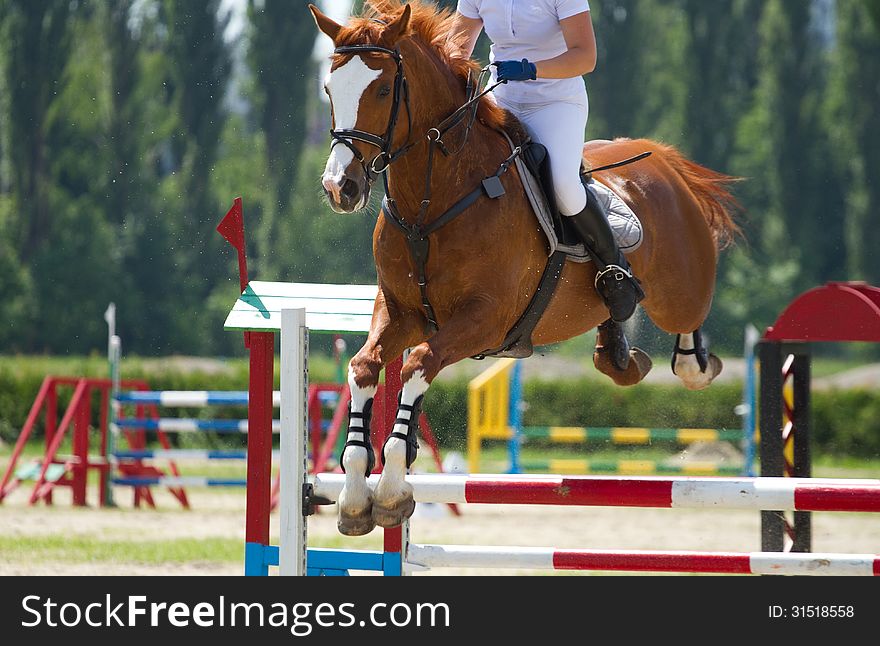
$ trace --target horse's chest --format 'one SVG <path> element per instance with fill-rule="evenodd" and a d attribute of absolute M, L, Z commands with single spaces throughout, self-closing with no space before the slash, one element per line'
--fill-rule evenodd
<path fill-rule="evenodd" d="M 460 270 L 464 260 L 461 256 L 459 246 L 451 243 L 448 238 L 440 233 L 431 236 L 428 248 L 427 260 L 421 268 L 407 246 L 403 236 L 394 231 L 385 230 L 378 235 L 374 248 L 377 271 L 380 284 L 400 303 L 415 308 L 421 308 L 421 292 L 419 286 L 420 278 L 424 277 L 432 302 L 437 301 L 436 306 L 443 307 L 452 295 L 459 293 L 464 289 Z"/>

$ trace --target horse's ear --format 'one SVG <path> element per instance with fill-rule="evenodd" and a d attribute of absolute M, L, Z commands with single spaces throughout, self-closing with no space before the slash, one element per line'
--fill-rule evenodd
<path fill-rule="evenodd" d="M 407 34 L 409 27 L 412 10 L 410 5 L 406 3 L 401 13 L 388 24 L 383 33 L 382 38 L 392 47 L 398 40 Z"/>
<path fill-rule="evenodd" d="M 313 4 L 309 4 L 308 7 L 312 14 L 316 24 L 320 31 L 327 35 L 329 37 L 335 42 L 338 35 L 343 27 L 324 14 Z"/>

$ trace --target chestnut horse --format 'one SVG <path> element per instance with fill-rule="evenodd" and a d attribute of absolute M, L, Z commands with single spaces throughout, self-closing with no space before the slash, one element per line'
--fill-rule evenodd
<path fill-rule="evenodd" d="M 514 165 L 504 166 L 512 151 L 500 131 L 518 132 L 516 120 L 486 97 L 474 102 L 474 120 L 460 110 L 473 96 L 471 78 L 480 67 L 459 57 L 446 41 L 452 14 L 425 1 L 371 0 L 364 14 L 343 27 L 309 5 L 319 29 L 333 40 L 336 47 L 325 89 L 331 99 L 333 143 L 322 182 L 333 210 L 350 214 L 367 206 L 372 181 L 384 174 L 393 214 L 385 202 L 374 231 L 373 246 L 379 288 L 367 342 L 350 362 L 348 376 L 352 395 L 348 440 L 341 461 L 347 477 L 339 501 L 339 531 L 348 535 L 366 534 L 376 526 L 396 527 L 414 512 L 412 489 L 403 477 L 415 456 L 417 421 L 423 395 L 442 368 L 500 346 L 532 300 L 548 261 L 547 241 L 538 227 Z M 687 161 L 676 149 L 646 140 L 587 143 L 584 158 L 593 169 L 651 151 L 650 158 L 612 172 L 597 173 L 596 178 L 619 194 L 639 216 L 644 226 L 644 245 L 629 258 L 647 293 L 642 307 L 658 327 L 678 337 L 672 368 L 689 389 L 706 388 L 721 370 L 721 362 L 703 348 L 699 332 L 709 312 L 714 288 L 719 248 L 738 232 L 727 208 L 734 202 L 725 185 L 732 179 Z M 566 263 L 554 295 L 531 337 L 535 345 L 552 344 L 581 335 L 606 322 L 610 315 L 594 288 L 595 265 Z M 401 373 L 403 387 L 394 431 L 383 448 L 384 470 L 374 492 L 365 483 L 374 461 L 368 434 L 372 404 L 382 368 L 410 348 Z M 651 367 L 649 357 L 624 345 L 624 363 L 612 361 L 602 346 L 621 344 L 614 326 L 600 328 L 594 361 L 599 369 L 624 386 L 640 382 Z M 484 195 L 435 231 L 430 225 L 495 172 L 506 194 L 495 200 Z M 414 232 L 424 232 L 421 269 L 406 238 Z"/>

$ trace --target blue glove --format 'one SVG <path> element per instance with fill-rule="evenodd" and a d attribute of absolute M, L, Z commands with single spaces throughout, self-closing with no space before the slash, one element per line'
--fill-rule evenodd
<path fill-rule="evenodd" d="M 497 78 L 499 82 L 537 80 L 537 69 L 535 64 L 530 62 L 526 58 L 521 61 L 501 61 L 492 64 L 497 67 Z"/>

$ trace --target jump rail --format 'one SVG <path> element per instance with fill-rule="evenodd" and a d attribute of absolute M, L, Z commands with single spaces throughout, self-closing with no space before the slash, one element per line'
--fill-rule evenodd
<path fill-rule="evenodd" d="M 124 418 L 116 420 L 115 425 L 120 428 L 135 430 L 161 431 L 168 432 L 185 432 L 183 433 L 210 431 L 222 434 L 246 434 L 248 430 L 248 420 L 221 419 L 173 418 L 160 418 L 156 419 L 144 418 Z M 273 420 L 272 428 L 274 433 L 280 432 L 280 420 Z"/>
<path fill-rule="evenodd" d="M 133 486 L 137 487 L 150 486 L 181 487 L 247 487 L 247 479 L 227 479 L 196 476 L 164 476 L 162 477 L 121 477 L 113 479 L 113 484 L 123 486 Z"/>
<path fill-rule="evenodd" d="M 218 405 L 226 405 L 230 406 L 247 405 L 249 401 L 248 391 L 133 391 L 119 394 L 114 399 L 121 404 L 147 404 L 170 407 L 200 407 Z M 277 408 L 280 404 L 280 393 L 276 390 L 273 394 L 273 405 Z"/>
<path fill-rule="evenodd" d="M 408 548 L 407 564 L 424 567 L 494 568 L 515 568 L 545 570 L 579 570 L 645 572 L 684 572 L 720 574 L 862 576 L 880 576 L 880 556 L 870 554 L 690 552 L 686 551 L 636 551 L 560 550 L 551 548 L 462 546 L 446 545 L 420 545 L 411 543 Z"/>
<path fill-rule="evenodd" d="M 413 485 L 415 501 L 429 503 L 450 503 L 665 508 L 848 512 L 880 512 L 880 480 L 839 480 L 766 478 L 618 477 L 587 476 L 577 477 L 544 476 L 448 475 L 416 475 L 405 478 Z M 345 475 L 319 474 L 312 479 L 315 496 L 334 502 L 343 488 Z M 371 476 L 368 483 L 373 488 L 378 481 L 378 476 Z"/>

